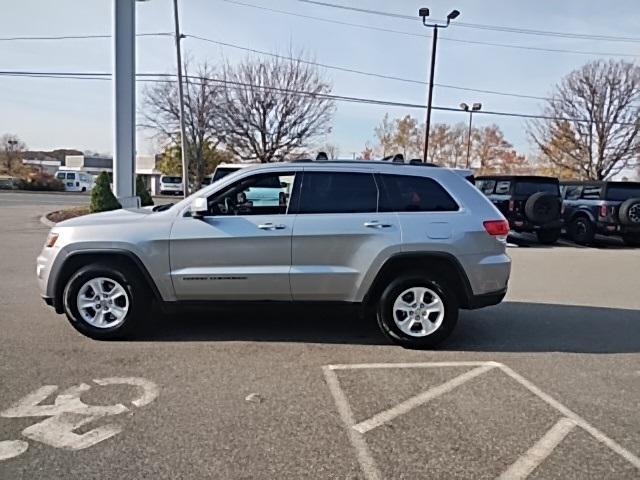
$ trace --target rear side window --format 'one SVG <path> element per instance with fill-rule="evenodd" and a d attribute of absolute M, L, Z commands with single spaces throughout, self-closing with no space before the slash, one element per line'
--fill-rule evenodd
<path fill-rule="evenodd" d="M 582 193 L 582 198 L 585 199 L 600 199 L 602 188 L 601 186 L 584 186 Z"/>
<path fill-rule="evenodd" d="M 498 194 L 509 194 L 511 187 L 511 182 L 509 181 L 500 181 L 496 183 L 495 193 Z"/>
<path fill-rule="evenodd" d="M 574 200 L 579 199 L 582 192 L 582 186 L 577 185 L 573 185 L 571 186 L 567 186 L 565 187 L 564 198 L 568 200 Z"/>
<path fill-rule="evenodd" d="M 417 176 L 393 175 L 380 175 L 385 194 L 381 199 L 380 211 L 393 212 L 425 212 L 456 211 L 460 208 L 453 199 L 443 187 L 433 179 Z"/>
<path fill-rule="evenodd" d="M 532 195 L 539 192 L 544 192 L 553 194 L 559 196 L 559 184 L 554 182 L 527 181 L 523 182 L 517 182 L 515 186 L 515 195 Z"/>
<path fill-rule="evenodd" d="M 476 181 L 476 185 L 479 190 L 486 195 L 493 193 L 494 188 L 496 184 L 495 180 L 488 180 L 484 179 L 482 180 L 478 180 Z"/>
<path fill-rule="evenodd" d="M 625 201 L 630 198 L 640 198 L 640 185 L 625 185 L 609 184 L 606 191 L 606 199 L 614 201 Z"/>
<path fill-rule="evenodd" d="M 378 190 L 373 175 L 368 173 L 341 172 L 304 172 L 299 209 L 299 213 L 307 214 L 376 212 L 378 205 Z"/>

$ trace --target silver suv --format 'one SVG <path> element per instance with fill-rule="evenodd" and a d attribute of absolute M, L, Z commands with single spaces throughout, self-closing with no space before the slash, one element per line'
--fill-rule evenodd
<path fill-rule="evenodd" d="M 168 307 L 195 302 L 344 302 L 360 304 L 368 311 L 375 312 L 381 330 L 396 343 L 415 348 L 436 346 L 454 330 L 460 308 L 471 309 L 499 303 L 505 297 L 511 262 L 505 252 L 508 224 L 498 210 L 470 182 L 449 169 L 381 162 L 347 162 L 271 163 L 238 170 L 174 205 L 99 213 L 61 222 L 52 229 L 37 262 L 37 274 L 45 302 L 66 315 L 73 326 L 87 336 L 98 339 L 122 338 L 145 324 L 152 300 Z"/>

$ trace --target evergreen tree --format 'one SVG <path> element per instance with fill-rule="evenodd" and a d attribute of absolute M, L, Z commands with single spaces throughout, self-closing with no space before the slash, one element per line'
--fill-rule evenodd
<path fill-rule="evenodd" d="M 136 194 L 140 199 L 142 207 L 147 206 L 154 205 L 154 203 L 149 190 L 147 189 L 142 176 L 138 175 L 136 177 Z"/>
<path fill-rule="evenodd" d="M 91 192 L 90 210 L 92 213 L 113 210 L 121 208 L 121 206 L 114 195 L 111 190 L 109 177 L 107 173 L 103 171 L 99 175 Z"/>

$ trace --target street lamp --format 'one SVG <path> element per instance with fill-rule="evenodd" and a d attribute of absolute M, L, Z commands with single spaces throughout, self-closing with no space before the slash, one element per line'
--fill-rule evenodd
<path fill-rule="evenodd" d="M 472 123 L 472 116 L 474 111 L 480 111 L 482 106 L 481 103 L 473 103 L 471 107 L 465 103 L 461 103 L 460 106 L 461 109 L 469 113 L 468 141 L 467 142 L 467 151 L 466 168 L 469 168 L 470 164 L 470 155 Z"/>
<path fill-rule="evenodd" d="M 424 26 L 433 28 L 433 34 L 430 73 L 430 77 L 428 87 L 428 99 L 425 136 L 424 161 L 427 164 L 429 135 L 431 115 L 434 78 L 436 51 L 438 31 L 439 28 L 447 28 L 452 20 L 456 19 L 460 14 L 459 10 L 454 10 L 449 13 L 446 18 L 446 24 L 430 23 L 426 20 L 430 13 L 429 9 L 425 7 L 419 9 L 418 16 L 422 17 Z"/>

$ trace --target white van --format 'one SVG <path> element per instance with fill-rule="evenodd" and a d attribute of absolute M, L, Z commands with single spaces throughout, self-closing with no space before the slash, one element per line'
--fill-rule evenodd
<path fill-rule="evenodd" d="M 60 170 L 56 174 L 56 178 L 64 184 L 65 191 L 78 192 L 85 192 L 89 191 L 93 188 L 95 180 L 93 175 L 78 171 Z"/>
<path fill-rule="evenodd" d="M 160 178 L 160 195 L 183 195 L 183 181 L 181 176 L 162 175 Z"/>

